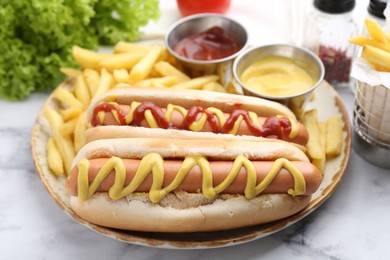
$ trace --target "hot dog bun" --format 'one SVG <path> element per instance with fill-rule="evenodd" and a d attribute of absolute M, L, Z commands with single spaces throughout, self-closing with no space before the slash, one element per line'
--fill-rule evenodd
<path fill-rule="evenodd" d="M 87 120 L 90 120 L 93 112 L 93 108 L 102 101 L 113 100 L 121 104 L 127 104 L 133 101 L 141 102 L 152 101 L 157 105 L 163 107 L 170 103 L 172 103 L 187 108 L 195 105 L 205 107 L 215 107 L 229 113 L 238 107 L 247 110 L 252 111 L 261 116 L 283 115 L 292 118 L 296 118 L 293 112 L 285 106 L 282 105 L 276 102 L 254 97 L 216 92 L 208 91 L 168 89 L 158 88 L 140 88 L 125 84 L 118 84 L 115 88 L 96 98 L 91 103 L 87 115 Z"/>
<path fill-rule="evenodd" d="M 260 142 L 267 142 L 268 139 L 260 137 L 252 136 L 238 136 L 227 134 L 217 134 L 210 132 L 198 133 L 189 131 L 185 131 L 173 129 L 168 130 L 157 128 L 148 128 L 128 126 L 101 126 L 87 129 L 85 135 L 87 143 L 97 140 L 104 139 L 129 138 L 144 138 L 179 139 L 202 140 L 214 140 L 235 141 L 239 142 L 243 141 Z M 305 152 L 307 147 L 294 143 L 290 143 L 297 147 L 301 150 Z"/>
<path fill-rule="evenodd" d="M 193 132 L 200 135 L 209 132 L 242 136 L 254 136 L 279 139 L 304 145 L 308 142 L 308 133 L 304 126 L 297 121 L 293 113 L 286 107 L 278 103 L 258 98 L 214 92 L 185 90 L 174 91 L 169 89 L 152 89 L 136 88 L 125 85 L 114 89 L 94 100 L 87 111 L 87 120 L 91 127 L 97 128 L 108 125 L 141 127 L 146 128 L 159 128 L 167 130 L 173 129 Z"/>
<path fill-rule="evenodd" d="M 214 140 L 213 142 L 209 140 L 183 139 L 155 138 L 119 138 L 113 139 L 96 140 L 85 145 L 76 156 L 72 164 L 73 168 L 81 158 L 85 158 L 90 159 L 116 156 L 122 158 L 130 158 L 139 159 L 150 153 L 155 152 L 159 154 L 164 158 L 183 158 L 189 154 L 201 154 L 209 158 L 221 160 L 232 160 L 239 154 L 243 154 L 250 159 L 257 160 L 274 160 L 278 158 L 285 158 L 289 160 L 293 160 L 309 162 L 308 157 L 298 148 L 286 142 L 277 140 L 267 139 L 263 139 L 258 142 L 249 141 L 239 138 L 235 140 Z"/>
<path fill-rule="evenodd" d="M 221 195 L 212 200 L 206 199 L 201 195 L 192 193 L 180 192 L 169 194 L 158 204 L 154 204 L 149 201 L 147 194 L 143 193 L 134 194 L 123 199 L 115 201 L 110 200 L 105 193 L 97 193 L 92 198 L 85 202 L 80 201 L 77 197 L 71 197 L 70 201 L 73 209 L 79 216 L 93 223 L 103 226 L 127 230 L 154 232 L 194 232 L 226 230 L 270 222 L 290 216 L 300 211 L 306 207 L 310 200 L 310 196 L 301 196 L 293 197 L 287 194 L 268 194 L 260 195 L 253 199 L 247 200 L 243 195 L 231 195 L 227 194 Z"/>
<path fill-rule="evenodd" d="M 240 194 L 225 194 L 221 193 L 211 198 L 207 198 L 201 193 L 191 193 L 181 190 L 174 190 L 157 202 L 152 202 L 147 192 L 135 192 L 117 200 L 110 199 L 107 192 L 97 192 L 85 201 L 74 195 L 71 196 L 71 207 L 79 216 L 90 222 L 100 225 L 114 228 L 153 232 L 194 232 L 224 230 L 265 223 L 293 215 L 303 209 L 310 202 L 310 195 L 270 194 L 261 194 L 249 199 Z M 157 153 L 166 160 L 183 158 L 188 155 L 195 154 L 201 154 L 210 161 L 230 161 L 243 153 L 249 160 L 258 161 L 272 161 L 282 158 L 292 161 L 300 161 L 311 165 L 305 154 L 298 148 L 284 141 L 265 139 L 255 142 L 242 139 L 238 140 L 201 140 L 145 138 L 118 138 L 92 141 L 83 147 L 75 158 L 73 165 L 75 167 L 81 159 L 108 158 L 115 156 L 122 158 L 140 159 L 151 153 Z M 317 169 L 318 180 L 316 180 L 317 188 L 321 179 L 321 175 Z"/>

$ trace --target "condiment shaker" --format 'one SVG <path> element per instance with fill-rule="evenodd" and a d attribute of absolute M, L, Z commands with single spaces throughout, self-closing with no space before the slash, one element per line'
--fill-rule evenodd
<path fill-rule="evenodd" d="M 384 11 L 387 5 L 388 0 L 370 0 L 367 10 L 367 18 L 369 18 L 376 21 L 382 27 L 385 25 L 386 21 L 384 14 Z"/>
<path fill-rule="evenodd" d="M 319 56 L 323 63 L 325 68 L 325 80 L 335 87 L 347 87 L 351 85 L 350 73 L 355 50 L 355 47 L 347 41 L 358 34 L 358 27 L 352 17 L 352 12 L 355 6 L 355 0 L 314 0 L 314 7 L 312 11 L 309 15 L 305 32 L 305 45 Z"/>

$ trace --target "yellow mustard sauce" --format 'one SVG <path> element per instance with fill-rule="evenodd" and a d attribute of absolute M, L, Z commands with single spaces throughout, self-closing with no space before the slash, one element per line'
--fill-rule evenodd
<path fill-rule="evenodd" d="M 271 96 L 288 96 L 304 92 L 312 87 L 314 83 L 314 81 L 306 71 L 298 65 L 290 58 L 275 56 L 268 56 L 254 63 L 244 70 L 240 79 L 247 88 L 259 93 Z"/>
<path fill-rule="evenodd" d="M 170 121 L 174 110 L 178 111 L 184 118 L 187 116 L 188 110 L 183 107 L 176 105 L 168 104 L 165 113 L 165 117 L 168 122 Z M 202 116 L 198 120 L 193 122 L 189 127 L 190 130 L 197 132 L 201 131 L 204 127 L 207 121 L 207 117 L 206 113 L 202 113 Z M 221 128 L 226 124 L 226 119 L 223 112 L 219 109 L 214 107 L 210 107 L 205 110 L 215 115 Z M 127 125 L 133 121 L 134 112 L 141 103 L 133 101 L 130 105 L 130 109 L 128 113 L 125 118 Z M 145 114 L 145 119 L 151 128 L 158 128 L 158 124 L 150 110 L 146 110 L 144 116 Z M 288 117 L 291 125 L 291 131 L 289 134 L 289 138 L 293 138 L 297 136 L 299 132 L 299 128 L 295 119 Z M 234 124 L 234 126 L 229 133 L 230 134 L 236 135 L 243 118 L 242 116 L 239 116 Z M 257 127 L 261 128 L 261 126 L 257 114 L 251 111 L 248 111 L 251 120 Z M 102 124 L 104 120 L 105 112 L 102 111 L 98 113 L 99 122 Z M 111 112 L 118 123 L 120 122 L 116 111 L 112 110 Z M 280 118 L 285 116 L 278 115 L 279 119 Z"/>
<path fill-rule="evenodd" d="M 303 174 L 288 160 L 284 158 L 280 158 L 275 161 L 264 179 L 258 185 L 256 170 L 253 164 L 248 158 L 243 155 L 238 155 L 234 161 L 233 165 L 226 178 L 221 183 L 214 187 L 213 184 L 213 175 L 211 170 L 210 163 L 204 156 L 198 154 L 194 154 L 186 156 L 182 164 L 173 181 L 167 186 L 163 188 L 164 172 L 164 159 L 158 153 L 150 153 L 143 157 L 131 182 L 125 187 L 126 171 L 124 163 L 122 159 L 118 157 L 111 157 L 98 172 L 94 180 L 89 185 L 88 176 L 90 161 L 87 159 L 83 159 L 78 162 L 78 177 L 77 181 L 78 187 L 78 196 L 83 202 L 89 199 L 96 191 L 103 180 L 114 170 L 115 174 L 115 180 L 113 185 L 109 190 L 108 195 L 113 200 L 117 200 L 122 198 L 135 192 L 137 188 L 141 185 L 148 175 L 152 173 L 153 179 L 149 194 L 150 199 L 153 203 L 157 203 L 161 200 L 169 193 L 175 190 L 194 166 L 198 165 L 203 173 L 202 186 L 201 193 L 207 198 L 213 198 L 226 189 L 232 184 L 243 166 L 246 171 L 247 180 L 244 194 L 247 199 L 252 199 L 265 190 L 272 182 L 276 177 L 282 168 L 287 169 L 291 174 L 294 180 L 294 188 L 289 189 L 287 193 L 293 196 L 303 195 L 306 191 L 306 183 Z"/>

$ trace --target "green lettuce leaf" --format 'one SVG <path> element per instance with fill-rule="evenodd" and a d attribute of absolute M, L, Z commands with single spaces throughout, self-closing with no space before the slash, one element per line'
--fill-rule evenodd
<path fill-rule="evenodd" d="M 113 44 L 120 40 L 132 41 L 137 39 L 140 34 L 139 28 L 147 24 L 150 19 L 159 19 L 158 0 L 110 0 L 1 0 L 0 1 L 0 97 L 10 100 L 21 100 L 27 98 L 33 91 L 49 91 L 56 87 L 65 77 L 59 71 L 60 67 L 78 67 L 71 55 L 71 49 L 74 44 L 89 49 L 97 49 L 99 44 Z"/>

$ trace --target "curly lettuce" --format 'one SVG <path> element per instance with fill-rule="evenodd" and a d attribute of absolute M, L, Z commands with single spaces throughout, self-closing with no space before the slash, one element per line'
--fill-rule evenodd
<path fill-rule="evenodd" d="M 50 91 L 65 78 L 59 71 L 59 67 L 78 67 L 71 56 L 71 49 L 74 44 L 89 49 L 97 49 L 99 44 L 111 45 L 120 40 L 131 41 L 136 40 L 140 34 L 140 28 L 148 23 L 151 19 L 155 20 L 159 18 L 158 0 L 20 0 L 16 1 L 10 0 L 0 0 L 0 97 L 10 100 L 22 100 L 28 97 L 33 91 Z"/>

